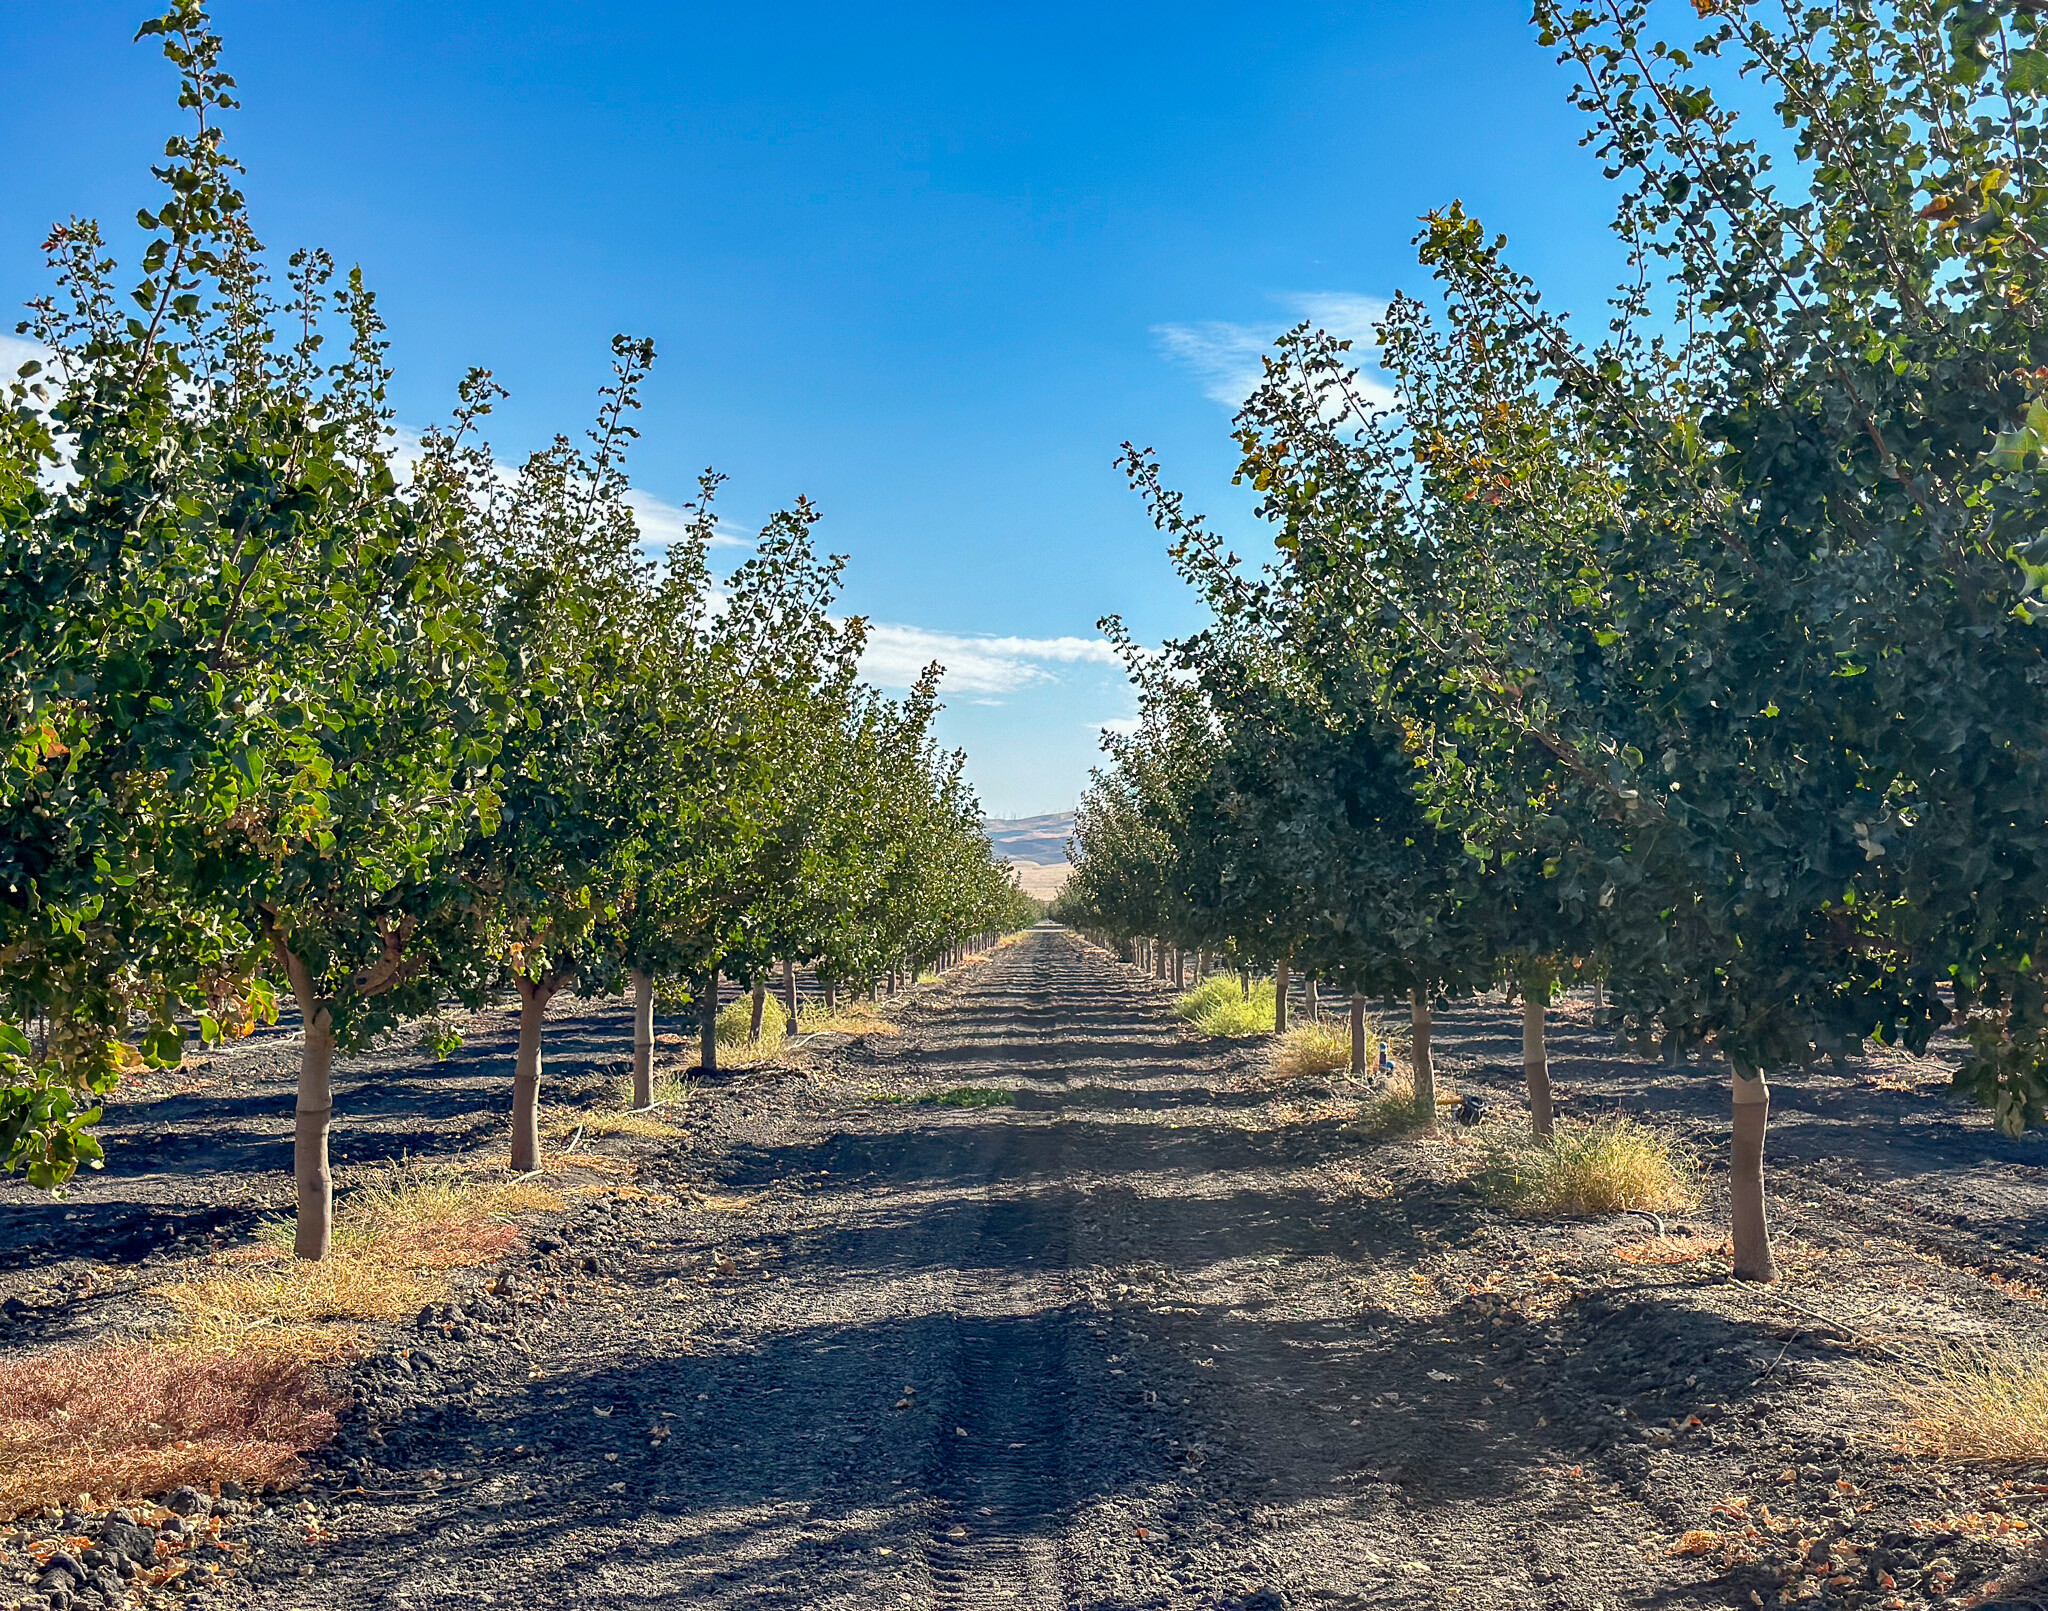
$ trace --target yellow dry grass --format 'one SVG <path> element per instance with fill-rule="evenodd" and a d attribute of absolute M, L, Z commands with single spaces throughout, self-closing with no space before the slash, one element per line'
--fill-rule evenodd
<path fill-rule="evenodd" d="M 1478 1136 L 1485 1153 L 1479 1181 L 1491 1196 L 1514 1211 L 1538 1217 L 1570 1217 L 1631 1211 L 1680 1212 L 1697 1205 L 1697 1163 L 1675 1135 L 1626 1116 L 1617 1115 L 1585 1123 L 1559 1121 L 1554 1137 L 1547 1143 L 1506 1124 L 1484 1126 Z"/>
<path fill-rule="evenodd" d="M 545 1182 L 528 1175 L 473 1174 L 409 1164 L 366 1184 L 347 1206 L 336 1227 L 336 1244 L 352 1248 L 364 1257 L 445 1269 L 498 1256 L 517 1234 L 514 1222 L 520 1215 L 561 1210 L 561 1197 Z"/>
<path fill-rule="evenodd" d="M 598 1110 L 560 1117 L 549 1128 L 558 1138 L 571 1136 L 579 1129 L 588 1137 L 625 1136 L 641 1139 L 671 1139 L 682 1134 L 682 1128 L 657 1110 Z"/>
<path fill-rule="evenodd" d="M 1428 1128 L 1434 1116 L 1417 1100 L 1410 1075 L 1406 1072 L 1397 1072 L 1367 1103 L 1355 1123 L 1356 1128 L 1367 1133 L 1390 1136 Z M 1436 1104 L 1442 1106 L 1457 1100 L 1440 1074 L 1436 1080 Z"/>
<path fill-rule="evenodd" d="M 654 1069 L 650 1077 L 651 1109 L 658 1110 L 684 1107 L 696 1091 L 694 1085 L 670 1070 Z M 633 1111 L 634 1083 L 629 1072 L 614 1080 L 611 1089 L 612 1100 L 620 1111 Z"/>
<path fill-rule="evenodd" d="M 167 1284 L 156 1293 L 180 1316 L 186 1334 L 211 1346 L 285 1347 L 328 1358 L 348 1349 L 355 1335 L 338 1321 L 401 1321 L 445 1292 L 444 1271 L 498 1258 L 518 1240 L 517 1216 L 564 1206 L 557 1191 L 533 1177 L 480 1175 L 410 1164 L 387 1171 L 344 1202 L 337 1215 L 329 1258 L 313 1263 L 290 1256 L 291 1225 L 272 1226 L 256 1246 L 212 1262 L 208 1273 Z"/>
<path fill-rule="evenodd" d="M 2031 1345 L 2003 1343 L 1970 1347 L 1948 1346 L 1902 1377 L 1888 1370 L 1886 1383 L 1907 1414 L 1898 1434 L 1904 1451 L 1950 1462 L 2036 1464 L 2048 1459 L 2048 1365 Z"/>
<path fill-rule="evenodd" d="M 787 1022 L 781 1005 L 771 1000 L 764 1002 L 761 1035 L 757 1038 L 751 1034 L 752 1004 L 750 996 L 741 996 L 721 1010 L 716 1021 L 719 1059 L 732 1066 L 750 1066 L 771 1061 L 782 1051 L 786 1036 Z"/>
<path fill-rule="evenodd" d="M 198 1274 L 161 1286 L 154 1295 L 170 1310 L 172 1329 L 147 1341 L 60 1349 L 0 1363 L 0 1521 L 38 1505 L 90 1493 L 105 1501 L 229 1479 L 255 1487 L 287 1481 L 298 1471 L 300 1455 L 331 1436 L 336 1405 L 321 1368 L 363 1350 L 362 1322 L 404 1320 L 447 1292 L 446 1271 L 498 1257 L 517 1240 L 519 1216 L 564 1207 L 560 1194 L 542 1180 L 410 1164 L 388 1170 L 344 1200 L 337 1216 L 329 1259 L 314 1263 L 292 1257 L 290 1224 L 275 1225 L 254 1243 L 216 1255 Z"/>
<path fill-rule="evenodd" d="M 550 1141 L 568 1142 L 580 1132 L 586 1137 L 624 1136 L 642 1139 L 671 1139 L 683 1133 L 678 1112 L 690 1102 L 695 1086 L 671 1072 L 656 1070 L 651 1078 L 651 1105 L 645 1109 L 633 1107 L 634 1087 L 630 1073 L 613 1080 L 607 1106 L 576 1109 L 555 1109 L 544 1118 L 543 1133 Z"/>
<path fill-rule="evenodd" d="M 1271 1059 L 1272 1072 L 1282 1077 L 1296 1077 L 1340 1072 L 1348 1069 L 1350 1061 L 1350 1035 L 1348 1023 L 1319 1018 L 1295 1025 L 1276 1043 Z M 1368 1068 L 1374 1055 L 1373 1039 L 1368 1030 L 1367 1045 Z"/>
<path fill-rule="evenodd" d="M 299 1260 L 283 1249 L 264 1265 L 185 1279 L 162 1288 L 158 1295 L 177 1312 L 187 1333 L 213 1347 L 276 1347 L 333 1357 L 350 1352 L 358 1340 L 352 1329 L 332 1325 L 336 1321 L 401 1321 L 444 1292 L 443 1284 L 426 1274 L 341 1255 L 317 1262 Z"/>

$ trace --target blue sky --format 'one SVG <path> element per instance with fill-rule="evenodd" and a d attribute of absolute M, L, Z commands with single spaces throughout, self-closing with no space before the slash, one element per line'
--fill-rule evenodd
<path fill-rule="evenodd" d="M 681 503 L 707 463 L 728 474 L 723 513 L 742 532 L 802 492 L 822 505 L 827 546 L 852 556 L 846 605 L 878 623 L 871 675 L 898 685 L 933 655 L 952 666 L 943 721 L 992 812 L 1016 815 L 1071 806 L 1097 757 L 1097 730 L 1133 706 L 1093 627 L 1113 610 L 1148 640 L 1190 626 L 1194 613 L 1113 459 L 1125 438 L 1154 447 L 1195 504 L 1230 522 L 1245 506 L 1228 484 L 1230 406 L 1264 341 L 1302 315 L 1362 334 L 1379 298 L 1425 286 L 1409 245 L 1418 213 L 1461 197 L 1564 304 L 1593 314 L 1614 273 L 1605 188 L 1520 0 L 1445 4 L 747 5 L 224 0 L 216 8 L 245 107 L 230 124 L 259 231 L 275 251 L 315 243 L 364 268 L 391 325 L 401 419 L 414 426 L 442 416 L 466 367 L 488 365 L 513 392 L 492 433 L 502 458 L 584 423 L 614 330 L 652 335 L 659 349 L 633 478 L 652 498 Z M 94 0 L 1 0 L 0 137 L 17 156 L 0 201 L 0 302 L 15 306 L 44 287 L 38 243 L 54 218 L 95 213 L 114 231 L 151 197 L 147 166 L 176 122 L 168 66 L 130 38 L 142 9 Z"/>

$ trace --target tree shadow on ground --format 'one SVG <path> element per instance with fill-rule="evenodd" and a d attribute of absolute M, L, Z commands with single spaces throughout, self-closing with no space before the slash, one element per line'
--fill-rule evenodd
<path fill-rule="evenodd" d="M 413 1492 L 431 1469 L 473 1472 L 397 1540 L 385 1533 L 358 1554 L 346 1538 L 326 1547 L 325 1567 L 402 1587 L 448 1556 L 454 1526 L 466 1559 L 519 1559 L 534 1599 L 795 1605 L 840 1592 L 878 1604 L 921 1585 L 924 1556 L 955 1525 L 995 1552 L 1053 1537 L 1105 1502 L 1149 1504 L 1195 1493 L 1229 1506 L 1314 1506 L 1324 1526 L 1453 1529 L 1453 1511 L 1516 1505 L 1525 1525 L 1585 1530 L 1597 1524 L 1589 1484 L 1572 1469 L 1597 1465 L 1641 1487 L 1631 1430 L 1610 1409 L 1616 1400 L 1661 1404 L 1671 1363 L 1730 1360 L 1727 1390 L 1738 1398 L 1760 1351 L 1785 1351 L 1768 1331 L 1697 1310 L 1678 1317 L 1597 1310 L 1505 1324 L 1481 1309 L 1424 1317 L 1376 1309 L 1337 1319 L 1257 1318 L 1214 1305 L 1118 1314 L 1086 1303 L 1001 1317 L 919 1314 L 870 1324 L 797 1326 L 696 1353 L 629 1358 L 510 1388 L 485 1420 L 456 1388 L 386 1429 L 390 1487 Z M 1538 1360 L 1572 1360 L 1539 1391 L 1506 1394 L 1491 1378 Z M 1135 1378 L 1111 1373 L 1142 1324 L 1155 1362 Z M 1184 1339 L 1226 1368 L 1204 1372 L 1169 1348 Z M 1248 1590 L 1255 1579 L 1219 1572 L 1213 1588 Z M 1228 1533 L 1209 1538 L 1208 1560 L 1230 1557 Z M 1776 1401 L 1785 1389 L 1766 1385 L 1749 1395 Z M 916 1386 L 918 1403 L 899 1408 L 904 1384 Z M 650 1444 L 665 1411 L 674 1433 Z"/>

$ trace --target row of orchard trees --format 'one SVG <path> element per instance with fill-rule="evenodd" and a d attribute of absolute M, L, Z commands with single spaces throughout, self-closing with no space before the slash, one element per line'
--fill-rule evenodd
<path fill-rule="evenodd" d="M 1617 223 L 1629 270 L 1604 339 L 1581 341 L 1458 206 L 1429 217 L 1419 243 L 1441 295 L 1394 302 L 1379 336 L 1391 407 L 1377 407 L 1342 345 L 1304 328 L 1286 338 L 1237 422 L 1242 471 L 1275 535 L 1270 565 L 1241 565 L 1134 453 L 1128 463 L 1214 624 L 1133 664 L 1144 694 L 1144 730 L 1118 744 L 1082 815 L 1075 893 L 1102 927 L 1305 965 L 1354 989 L 1431 999 L 1510 977 L 1535 999 L 1590 964 L 1641 1045 L 1717 1052 L 1732 1078 L 1736 1272 L 1771 1276 L 1761 1180 L 1768 1071 L 1846 1052 L 1872 1037 L 1920 1051 L 1945 1026 L 1969 1047 L 1960 1078 L 2012 1133 L 2043 1119 L 2048 1081 L 2048 646 L 2037 593 L 2048 577 L 2041 457 L 2048 451 L 2048 172 L 2043 171 L 2048 15 L 2017 0 L 1871 0 L 1780 10 L 1733 0 L 1654 8 L 1641 0 L 1539 1 L 1538 32 L 1574 70 L 1596 153 L 1623 188 Z M 1768 137 L 1752 137 L 1725 94 L 1738 81 L 1778 112 Z"/>
<path fill-rule="evenodd" d="M 384 341 L 371 293 L 317 252 L 296 253 L 282 286 L 269 278 L 219 135 L 233 88 L 198 0 L 179 0 L 145 28 L 180 71 L 191 131 L 169 141 L 137 285 L 124 295 L 97 225 L 74 219 L 48 239 L 56 285 L 25 327 L 51 354 L 13 384 L 0 431 L 0 1160 L 53 1187 L 97 1153 L 86 1126 L 126 1062 L 175 1063 L 194 1016 L 208 1039 L 247 1029 L 289 992 L 305 1028 L 295 1147 L 301 1255 L 323 1257 L 330 1239 L 330 1072 L 335 1055 L 445 1000 L 515 988 L 521 1008 L 511 1163 L 535 1167 L 543 1011 L 557 991 L 635 988 L 644 1012 L 657 980 L 683 981 L 711 1003 L 718 971 L 758 976 L 780 957 L 856 985 L 1015 920 L 1019 895 L 987 847 L 957 759 L 934 746 L 936 667 L 906 700 L 887 699 L 857 680 L 863 625 L 831 616 L 841 562 L 816 553 L 809 506 L 776 517 L 735 575 L 713 580 L 709 476 L 689 533 L 657 567 L 642 560 L 622 466 L 652 346 L 621 337 L 588 443 L 560 437 L 508 474 L 477 435 L 498 391 L 481 371 L 467 378 L 452 425 L 429 433 L 410 464 L 395 458 Z"/>

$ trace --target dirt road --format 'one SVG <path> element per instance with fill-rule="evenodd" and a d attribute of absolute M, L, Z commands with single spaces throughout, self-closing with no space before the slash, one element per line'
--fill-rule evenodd
<path fill-rule="evenodd" d="M 355 1375 L 358 1402 L 299 1512 L 279 1501 L 258 1555 L 196 1602 L 318 1607 L 1088 1607 L 1560 1607 L 1956 1604 L 2025 1572 L 2041 1473 L 1953 1473 L 1897 1455 L 1885 1378 L 1912 1337 L 2042 1327 L 2041 1270 L 2018 1232 L 2039 1203 L 2034 1155 L 1917 1095 L 1915 1152 L 1847 1191 L 1836 1145 L 1778 1179 L 1787 1281 L 1765 1293 L 1723 1279 L 1711 1185 L 1698 1225 L 1512 1223 L 1475 1195 L 1459 1137 L 1396 1143 L 1359 1135 L 1344 1091 L 1268 1079 L 1257 1048 L 1186 1038 L 1162 988 L 1061 931 L 1039 930 L 927 992 L 901 1014 L 902 1029 L 705 1089 L 685 1144 L 628 1143 L 631 1185 L 589 1195 L 457 1308 L 387 1342 Z M 1454 1016 L 1444 1036 L 1449 1076 L 1485 1089 L 1504 1011 Z M 1559 1081 L 1585 1107 L 1629 1070 L 1565 1026 Z M 1924 1236 L 1885 1204 L 1920 1192 L 1950 1205 Z M 1666 1106 L 1681 1117 L 1702 1077 L 1671 1073 Z M 87 1220 L 124 1202 L 116 1179 L 79 1201 Z M 1983 1237 L 1956 1204 L 2000 1203 Z M 1954 1178 L 1928 1178 L 1945 1123 Z"/>

